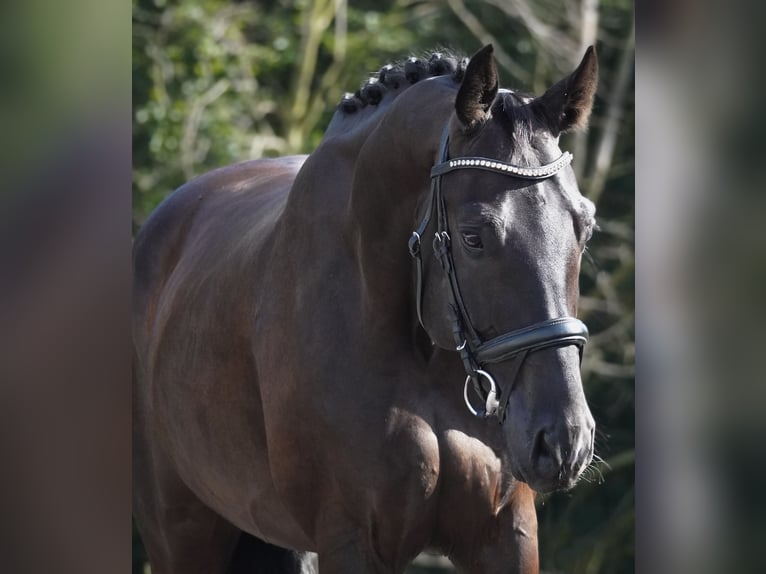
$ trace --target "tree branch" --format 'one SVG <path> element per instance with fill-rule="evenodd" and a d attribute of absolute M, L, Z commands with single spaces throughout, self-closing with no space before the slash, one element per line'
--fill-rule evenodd
<path fill-rule="evenodd" d="M 587 196 L 596 204 L 604 190 L 616 146 L 621 121 L 624 110 L 624 102 L 629 84 L 633 67 L 635 48 L 635 28 L 633 24 L 631 31 L 626 40 L 614 85 L 610 91 L 611 97 L 608 102 L 608 109 L 605 123 L 597 151 Z"/>
<path fill-rule="evenodd" d="M 519 82 L 527 84 L 530 82 L 530 73 L 511 58 L 509 54 L 502 49 L 501 44 L 490 32 L 486 30 L 476 17 L 468 10 L 462 0 L 448 0 L 448 4 L 450 8 L 469 30 L 472 34 L 484 44 L 492 43 L 494 48 L 494 55 L 500 65 L 511 73 Z"/>

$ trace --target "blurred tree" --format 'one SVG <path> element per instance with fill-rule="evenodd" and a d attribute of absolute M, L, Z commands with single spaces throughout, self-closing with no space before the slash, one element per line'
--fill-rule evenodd
<path fill-rule="evenodd" d="M 545 496 L 539 502 L 541 562 L 544 571 L 623 574 L 633 571 L 634 465 L 634 347 L 633 68 L 633 0 L 267 0 L 256 2 L 221 0 L 133 0 L 133 222 L 136 229 L 160 200 L 188 179 L 216 167 L 256 157 L 310 152 L 318 143 L 339 99 L 387 62 L 443 46 L 471 54 L 484 43 L 493 42 L 504 86 L 539 93 L 575 67 L 588 44 L 597 44 L 602 76 L 589 132 L 565 136 L 561 146 L 574 151 L 581 190 L 596 203 L 600 230 L 592 239 L 582 275 L 581 314 L 593 334 L 582 363 L 586 392 L 598 425 L 597 453 L 603 461 L 588 470 L 586 479 L 571 492 Z M 139 544 L 133 554 L 143 560 Z"/>

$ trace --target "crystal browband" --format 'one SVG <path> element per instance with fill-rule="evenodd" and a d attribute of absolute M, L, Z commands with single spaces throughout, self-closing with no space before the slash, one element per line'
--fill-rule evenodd
<path fill-rule="evenodd" d="M 537 167 L 522 167 L 492 159 L 480 157 L 465 157 L 449 160 L 434 166 L 431 171 L 431 178 L 437 177 L 454 170 L 470 168 L 486 170 L 504 174 L 508 174 L 527 179 L 544 179 L 551 176 L 571 163 L 573 157 L 570 152 L 564 152 L 559 158 L 548 164 Z"/>

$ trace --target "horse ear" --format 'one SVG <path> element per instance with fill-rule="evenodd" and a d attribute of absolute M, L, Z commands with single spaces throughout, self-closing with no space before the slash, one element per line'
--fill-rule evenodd
<path fill-rule="evenodd" d="M 547 120 L 553 134 L 557 136 L 562 132 L 586 126 L 590 115 L 597 86 L 598 78 L 598 63 L 594 46 L 589 46 L 581 62 L 573 73 L 560 81 L 547 90 L 544 95 L 537 99 L 537 104 L 542 114 Z"/>
<path fill-rule="evenodd" d="M 498 91 L 498 77 L 497 70 L 493 55 L 493 46 L 488 44 L 477 52 L 470 60 L 466 68 L 462 82 L 455 101 L 455 108 L 457 116 L 464 128 L 469 129 L 485 119 Z"/>

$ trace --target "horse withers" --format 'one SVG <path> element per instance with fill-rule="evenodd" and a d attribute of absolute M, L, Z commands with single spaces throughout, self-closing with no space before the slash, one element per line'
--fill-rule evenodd
<path fill-rule="evenodd" d="M 491 45 L 467 60 L 443 53 L 385 68 L 340 104 L 318 148 L 311 155 L 250 161 L 210 172 L 182 186 L 158 207 L 136 237 L 134 255 L 134 514 L 155 574 L 314 571 L 308 552 L 316 552 L 321 574 L 400 572 L 424 548 L 447 555 L 462 572 L 536 574 L 538 563 L 535 493 L 571 488 L 592 458 L 594 426 L 580 380 L 580 358 L 588 330 L 576 317 L 580 260 L 594 224 L 594 206 L 579 193 L 568 155 L 558 148 L 559 134 L 587 123 L 597 82 L 597 59 L 591 47 L 576 70 L 538 98 L 500 89 Z"/>

